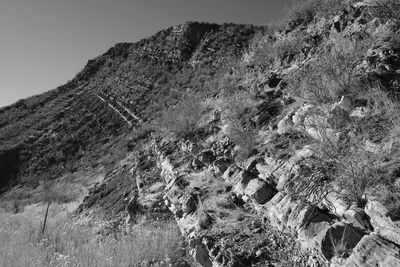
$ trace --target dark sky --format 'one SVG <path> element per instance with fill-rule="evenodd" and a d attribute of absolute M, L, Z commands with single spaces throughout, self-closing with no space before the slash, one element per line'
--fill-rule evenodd
<path fill-rule="evenodd" d="M 88 59 L 96 57 L 118 42 L 134 42 L 152 35 L 162 29 L 188 21 L 225 22 L 264 24 L 280 19 L 287 9 L 288 4 L 292 0 L 0 0 L 0 106 L 8 105 L 19 99 L 52 89 L 68 81 L 83 68 Z"/>

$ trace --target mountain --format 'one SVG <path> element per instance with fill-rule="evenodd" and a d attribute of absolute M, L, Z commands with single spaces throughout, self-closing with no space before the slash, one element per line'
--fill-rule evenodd
<path fill-rule="evenodd" d="M 57 190 L 58 199 L 67 202 L 69 191 L 67 184 L 81 183 L 89 189 L 75 214 L 76 218 L 89 221 L 99 217 L 107 221 L 112 233 L 155 222 L 174 220 L 180 229 L 187 251 L 200 266 L 400 266 L 400 130 L 399 104 L 400 58 L 400 4 L 394 0 L 309 0 L 297 4 L 282 22 L 264 27 L 228 24 L 222 25 L 192 22 L 167 29 L 134 44 L 120 43 L 91 61 L 68 83 L 45 94 L 22 100 L 0 110 L 0 160 L 2 202 L 11 201 L 16 198 L 26 204 L 35 203 L 34 197 L 45 191 L 49 180 Z"/>
<path fill-rule="evenodd" d="M 119 43 L 104 54 L 88 62 L 84 69 L 75 76 L 70 82 L 44 94 L 21 100 L 14 104 L 0 109 L 0 147 L 2 163 L 0 167 L 1 179 L 0 187 L 3 191 L 19 182 L 36 184 L 42 176 L 57 177 L 63 173 L 72 171 L 85 166 L 93 155 L 98 153 L 99 148 L 127 132 L 141 121 L 149 122 L 165 107 L 179 100 L 185 90 L 203 90 L 204 84 L 223 71 L 221 67 L 234 62 L 241 54 L 255 33 L 262 30 L 261 27 L 227 24 L 221 25 L 192 22 L 167 29 L 137 43 Z"/>

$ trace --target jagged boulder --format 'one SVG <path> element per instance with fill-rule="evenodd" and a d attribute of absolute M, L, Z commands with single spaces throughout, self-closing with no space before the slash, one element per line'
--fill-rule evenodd
<path fill-rule="evenodd" d="M 351 223 L 357 227 L 358 227 L 362 228 L 366 230 L 373 231 L 373 228 L 370 222 L 370 218 L 369 217 L 365 212 L 365 210 L 359 207 L 358 207 L 357 203 L 353 203 L 347 211 L 346 210 L 343 216 L 346 219 Z"/>
<path fill-rule="evenodd" d="M 348 267 L 368 266 L 389 267 L 395 267 L 400 266 L 400 247 L 397 245 L 389 241 L 382 238 L 375 234 L 372 234 L 363 236 L 354 249 L 351 255 L 343 266 Z"/>
<path fill-rule="evenodd" d="M 391 218 L 390 215 L 391 215 L 387 208 L 384 207 L 381 203 L 377 201 L 372 200 L 367 203 L 365 210 L 366 214 L 370 217 L 372 226 L 374 227 L 376 233 L 383 237 L 388 239 L 397 244 L 400 245 L 400 221 L 396 218 Z"/>
<path fill-rule="evenodd" d="M 277 228 L 282 230 L 286 229 L 290 229 L 291 231 L 296 232 L 309 221 L 315 211 L 315 207 L 308 205 L 302 201 L 296 200 L 289 195 L 283 194 L 282 192 L 278 192 L 269 202 L 265 204 L 266 215 L 270 220 L 273 225 Z"/>
<path fill-rule="evenodd" d="M 322 204 L 333 214 L 339 217 L 343 217 L 345 212 L 348 210 L 349 206 L 343 199 L 339 193 L 333 191 L 329 193 L 328 193 L 322 201 Z"/>
<path fill-rule="evenodd" d="M 263 181 L 259 179 L 254 179 L 249 182 L 245 188 L 244 193 L 249 197 L 255 200 L 258 204 L 262 204 L 269 200 L 275 195 L 276 191 L 276 190 L 269 185 Z"/>
<path fill-rule="evenodd" d="M 296 111 L 292 118 L 292 120 L 295 126 L 298 127 L 302 127 L 304 122 L 304 120 L 307 114 L 310 113 L 313 107 L 313 105 L 307 104 L 305 104 Z"/>
<path fill-rule="evenodd" d="M 334 224 L 325 231 L 321 232 L 318 237 L 319 241 L 319 249 L 321 253 L 327 260 L 331 260 L 333 257 L 344 258 L 348 258 L 351 254 L 352 251 L 357 245 L 366 233 L 352 226 L 352 225 L 341 222 Z"/>
<path fill-rule="evenodd" d="M 215 162 L 216 158 L 213 150 L 209 149 L 208 150 L 204 150 L 199 153 L 194 159 L 192 163 L 192 166 L 196 168 L 201 168 L 205 166 L 210 165 L 214 160 Z"/>
<path fill-rule="evenodd" d="M 242 171 L 242 169 L 236 165 L 232 165 L 227 168 L 227 169 L 224 173 L 222 177 L 225 181 L 230 182 L 235 182 L 236 180 L 237 175 Z"/>
<path fill-rule="evenodd" d="M 212 163 L 214 171 L 219 174 L 223 174 L 229 167 L 229 165 L 231 161 L 229 158 L 225 157 L 219 157 Z"/>
<path fill-rule="evenodd" d="M 293 123 L 291 117 L 292 116 L 286 115 L 283 119 L 278 122 L 277 127 L 277 133 L 282 135 L 286 133 L 290 133 L 293 129 Z"/>

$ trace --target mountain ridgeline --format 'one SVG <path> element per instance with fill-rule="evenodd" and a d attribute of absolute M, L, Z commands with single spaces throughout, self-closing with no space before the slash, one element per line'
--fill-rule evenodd
<path fill-rule="evenodd" d="M 226 24 L 222 25 L 192 22 L 169 28 L 136 43 L 121 43 L 114 46 L 104 54 L 88 62 L 84 69 L 75 76 L 70 82 L 44 94 L 21 100 L 14 104 L 0 109 L 0 153 L 1 159 L 0 171 L 1 175 L 0 190 L 5 190 L 19 182 L 37 184 L 43 176 L 54 178 L 65 172 L 73 171 L 87 163 L 92 153 L 117 137 L 127 133 L 129 128 L 143 121 L 148 122 L 159 115 L 160 111 L 179 100 L 186 91 L 194 91 L 213 90 L 206 87 L 207 82 L 222 74 L 225 69 L 239 58 L 255 34 L 264 28 L 255 26 Z"/>

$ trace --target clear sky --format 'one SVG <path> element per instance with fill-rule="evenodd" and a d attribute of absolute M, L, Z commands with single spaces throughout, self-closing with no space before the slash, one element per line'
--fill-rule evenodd
<path fill-rule="evenodd" d="M 266 24 L 282 17 L 290 0 L 0 0 L 0 107 L 14 102 L 19 99 L 40 93 L 55 88 L 73 78 L 76 73 L 80 71 L 88 60 L 101 54 L 116 43 L 121 42 L 134 42 L 152 35 L 162 29 L 188 21 L 225 22 L 260 24 Z"/>

